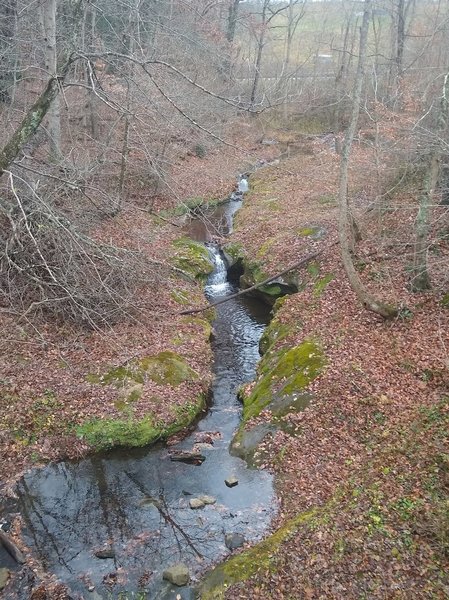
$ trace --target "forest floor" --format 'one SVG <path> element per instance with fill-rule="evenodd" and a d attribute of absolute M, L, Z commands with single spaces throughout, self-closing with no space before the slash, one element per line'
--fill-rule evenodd
<path fill-rule="evenodd" d="M 374 176 L 372 148 L 355 145 L 351 176 L 351 197 L 364 238 L 356 248 L 357 267 L 365 284 L 379 297 L 401 306 L 400 317 L 388 322 L 365 310 L 358 302 L 346 279 L 336 242 L 339 157 L 326 137 L 303 137 L 298 152 L 274 166 L 263 168 L 250 178 L 251 190 L 237 216 L 232 242 L 239 242 L 250 259 L 259 261 L 266 273 L 277 273 L 313 250 L 323 250 L 313 268 L 303 270 L 304 289 L 283 302 L 275 315 L 289 333 L 276 342 L 275 351 L 314 338 L 323 350 L 327 366 L 309 387 L 314 399 L 305 410 L 287 415 L 288 427 L 263 441 L 258 464 L 275 472 L 281 509 L 273 528 L 290 528 L 287 536 L 271 545 L 269 555 L 244 549 L 228 587 L 217 588 L 210 597 L 278 599 L 449 598 L 449 449 L 448 445 L 449 403 L 447 349 L 449 342 L 449 313 L 440 290 L 411 295 L 407 280 L 407 241 L 413 233 L 413 216 L 403 218 L 411 190 L 403 187 L 391 200 L 396 210 L 369 210 L 380 180 Z M 42 323 L 38 331 L 9 317 L 1 316 L 0 368 L 6 391 L 0 411 L 1 479 L 11 483 L 27 468 L 65 457 L 81 457 L 93 448 L 74 433 L 74 427 L 90 419 L 117 419 L 119 390 L 115 384 L 102 385 L 89 377 L 166 350 L 178 353 L 199 376 L 193 381 L 163 387 L 165 402 L 160 402 L 161 386 L 146 380 L 142 395 L 133 405 L 133 420 L 151 412 L 155 422 L 167 424 L 211 385 L 211 355 L 205 322 L 178 315 L 183 306 L 176 298 L 187 298 L 189 307 L 202 304 L 202 286 L 167 274 L 162 268 L 158 289 L 148 291 L 148 315 L 138 321 L 115 326 L 106 334 Z M 171 198 L 222 198 L 231 191 L 236 175 L 258 161 L 276 157 L 280 147 L 259 145 L 260 132 L 240 127 L 234 138 L 241 149 L 211 152 L 204 158 L 188 157 L 173 168 Z M 182 231 L 168 222 L 160 222 L 129 204 L 122 214 L 103 225 L 99 235 L 145 250 L 152 259 L 165 263 Z M 443 239 L 431 256 L 432 276 L 437 283 L 443 279 L 441 264 L 448 251 Z M 176 203 L 161 197 L 154 205 L 160 210 Z M 271 415 L 268 409 L 255 418 L 256 422 L 270 422 Z"/>

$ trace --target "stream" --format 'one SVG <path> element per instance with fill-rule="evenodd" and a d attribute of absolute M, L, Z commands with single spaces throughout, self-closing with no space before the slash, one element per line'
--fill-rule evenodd
<path fill-rule="evenodd" d="M 210 410 L 189 436 L 173 448 L 188 451 L 202 435 L 213 433 L 214 443 L 200 448 L 206 459 L 200 466 L 171 461 L 167 447 L 162 445 L 139 449 L 120 449 L 75 462 L 62 462 L 28 472 L 19 483 L 17 511 L 21 513 L 25 524 L 23 537 L 32 554 L 43 562 L 45 568 L 68 586 L 74 598 L 97 599 L 116 598 L 183 599 L 194 598 L 194 586 L 199 576 L 209 567 L 229 555 L 225 542 L 225 534 L 240 533 L 248 541 L 256 541 L 264 535 L 277 508 L 272 476 L 266 472 L 248 468 L 245 462 L 229 454 L 229 444 L 241 418 L 241 406 L 235 392 L 242 383 L 253 380 L 259 355 L 258 346 L 260 337 L 269 319 L 269 308 L 256 300 L 243 296 L 217 306 L 213 343 L 215 376 Z M 236 286 L 227 280 L 226 266 L 220 249 L 209 240 L 232 231 L 232 217 L 242 202 L 232 200 L 190 221 L 187 235 L 207 243 L 215 267 L 206 284 L 205 294 L 211 302 L 236 292 Z M 162 570 L 179 562 L 187 563 L 192 580 L 190 587 L 176 587 L 162 579 Z M 197 510 L 190 509 L 188 500 L 202 494 L 213 496 L 217 502 Z M 25 598 L 24 582 L 18 581 L 15 598 Z M 223 481 L 231 475 L 239 481 L 232 489 Z M 106 549 L 103 559 L 95 556 Z"/>

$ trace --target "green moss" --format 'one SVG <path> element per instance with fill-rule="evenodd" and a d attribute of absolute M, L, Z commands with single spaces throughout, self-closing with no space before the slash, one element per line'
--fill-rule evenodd
<path fill-rule="evenodd" d="M 297 231 L 297 234 L 302 237 L 305 237 L 310 236 L 314 234 L 316 230 L 314 228 L 310 227 L 303 227 Z"/>
<path fill-rule="evenodd" d="M 173 300 L 179 304 L 183 306 L 187 306 L 190 302 L 189 295 L 187 291 L 183 290 L 173 290 L 170 295 Z"/>
<path fill-rule="evenodd" d="M 200 395 L 196 402 L 189 403 L 181 407 L 176 408 L 173 421 L 169 423 L 160 423 L 150 414 L 141 419 L 135 419 L 128 407 L 129 418 L 125 419 L 94 419 L 86 422 L 76 428 L 76 434 L 98 450 L 103 450 L 115 447 L 140 447 L 152 444 L 158 441 L 165 440 L 172 435 L 189 426 L 205 408 L 205 395 Z"/>
<path fill-rule="evenodd" d="M 317 511 L 309 511 L 297 515 L 276 532 L 255 546 L 242 553 L 232 557 L 217 567 L 208 574 L 201 585 L 199 591 L 201 600 L 218 600 L 223 599 L 227 586 L 247 580 L 261 570 L 275 570 L 274 554 L 284 542 L 288 540 L 300 527 L 313 519 Z"/>
<path fill-rule="evenodd" d="M 298 330 L 299 326 L 299 323 L 289 324 L 281 323 L 278 318 L 274 318 L 266 328 L 263 333 L 260 340 L 259 345 L 260 352 L 264 354 L 273 348 L 274 345 L 285 338 L 290 334 Z"/>
<path fill-rule="evenodd" d="M 188 238 L 181 238 L 172 243 L 176 250 L 175 254 L 172 260 L 174 266 L 181 270 L 189 276 L 203 281 L 213 270 L 213 266 L 207 249 L 201 244 Z"/>
<path fill-rule="evenodd" d="M 233 242 L 225 245 L 224 249 L 225 253 L 231 257 L 235 262 L 239 259 L 243 258 L 245 255 L 243 248 L 241 244 L 237 242 Z"/>
<path fill-rule="evenodd" d="M 317 298 L 321 296 L 325 290 L 328 284 L 334 279 L 334 275 L 330 273 L 328 274 L 318 280 L 314 285 L 313 294 L 315 298 Z"/>
<path fill-rule="evenodd" d="M 443 297 L 441 301 L 441 305 L 445 308 L 449 308 L 449 293 L 448 291 Z"/>
<path fill-rule="evenodd" d="M 114 385 L 118 388 L 122 389 L 129 384 L 143 384 L 147 378 L 152 380 L 159 384 L 177 386 L 185 381 L 198 379 L 198 375 L 187 363 L 183 357 L 176 353 L 171 351 L 165 351 L 154 355 L 147 356 L 139 360 L 134 360 L 124 365 L 110 369 L 109 371 L 102 375 L 94 374 L 89 374 L 86 378 L 90 383 L 106 385 Z"/>
<path fill-rule="evenodd" d="M 177 386 L 186 381 L 191 380 L 196 380 L 198 377 L 197 373 L 190 367 L 180 355 L 170 351 L 165 351 L 153 356 L 148 356 L 141 360 L 139 364 L 140 367 L 148 378 L 159 384 Z"/>
<path fill-rule="evenodd" d="M 262 359 L 259 365 L 259 377 L 250 395 L 244 398 L 244 407 L 243 416 L 245 421 L 257 415 L 275 399 L 283 396 L 300 394 L 320 373 L 326 363 L 319 345 L 313 340 L 306 340 L 298 346 L 266 354 Z"/>
<path fill-rule="evenodd" d="M 264 257 L 276 241 L 276 238 L 272 237 L 274 238 L 268 238 L 262 245 L 257 252 L 257 258 L 260 259 Z"/>

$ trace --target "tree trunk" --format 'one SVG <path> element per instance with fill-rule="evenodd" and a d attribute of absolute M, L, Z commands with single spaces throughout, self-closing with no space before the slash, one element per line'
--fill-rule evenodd
<path fill-rule="evenodd" d="M 445 151 L 442 147 L 441 141 L 444 137 L 447 127 L 449 115 L 449 73 L 447 73 L 444 80 L 443 89 L 437 121 L 435 136 L 435 141 L 428 160 L 427 171 L 424 181 L 423 189 L 419 201 L 419 208 L 416 223 L 416 237 L 411 285 L 413 291 L 423 291 L 431 288 L 431 281 L 427 265 L 428 238 L 430 226 L 430 212 L 434 191 L 438 183 L 440 168 L 440 160 Z"/>
<path fill-rule="evenodd" d="M 262 21 L 260 34 L 257 43 L 257 51 L 255 65 L 255 74 L 251 91 L 250 100 L 250 109 L 253 109 L 255 104 L 258 90 L 260 77 L 261 73 L 262 61 L 265 38 L 266 16 L 269 0 L 264 0 L 262 11 Z"/>
<path fill-rule="evenodd" d="M 340 203 L 339 226 L 339 239 L 343 264 L 350 284 L 361 303 L 368 309 L 380 315 L 385 318 L 389 318 L 397 314 L 397 309 L 386 305 L 370 295 L 363 284 L 355 268 L 350 249 L 350 243 L 348 232 L 351 226 L 351 217 L 348 199 L 348 171 L 351 149 L 359 117 L 361 96 L 365 72 L 368 33 L 371 13 L 372 0 L 365 0 L 363 18 L 360 36 L 360 51 L 353 93 L 353 105 L 351 119 L 345 138 L 342 150 L 340 166 L 340 178 L 339 199 Z"/>
<path fill-rule="evenodd" d="M 57 55 L 56 28 L 57 0 L 45 0 L 41 7 L 41 18 L 45 48 L 44 46 L 45 68 L 47 74 L 57 82 L 56 74 L 57 70 Z M 59 96 L 56 95 L 48 109 L 47 118 L 47 129 L 50 145 L 50 159 L 56 161 L 61 158 L 61 133 L 60 110 L 60 103 Z"/>
<path fill-rule="evenodd" d="M 227 26 L 226 37 L 229 43 L 233 43 L 235 37 L 236 27 L 238 16 L 239 5 L 242 0 L 231 0 L 230 2 L 228 16 Z"/>
<path fill-rule="evenodd" d="M 0 102 L 7 103 L 11 102 L 11 94 L 10 90 L 15 80 L 16 52 L 14 40 L 15 34 L 16 0 L 3 0 L 2 5 L 2 14 L 0 20 Z"/>
<path fill-rule="evenodd" d="M 48 82 L 44 90 L 38 99 L 34 104 L 27 112 L 24 118 L 12 136 L 0 152 L 0 177 L 15 159 L 23 147 L 31 138 L 36 132 L 58 95 L 63 82 L 69 70 L 71 63 L 69 59 L 61 68 L 57 77 L 52 77 Z"/>

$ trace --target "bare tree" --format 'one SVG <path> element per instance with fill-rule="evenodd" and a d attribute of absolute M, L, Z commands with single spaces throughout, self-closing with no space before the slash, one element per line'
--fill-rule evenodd
<path fill-rule="evenodd" d="M 373 297 L 364 286 L 356 270 L 351 253 L 351 244 L 350 240 L 353 234 L 348 235 L 348 229 L 351 230 L 351 214 L 348 197 L 348 170 L 352 145 L 359 117 L 362 89 L 364 81 L 368 35 L 372 6 L 372 0 L 365 0 L 362 24 L 360 34 L 360 44 L 358 64 L 353 93 L 353 103 L 350 123 L 345 138 L 341 154 L 340 171 L 339 202 L 340 206 L 339 217 L 339 239 L 343 264 L 351 286 L 362 304 L 368 309 L 388 319 L 397 314 L 397 309 L 389 306 Z"/>

